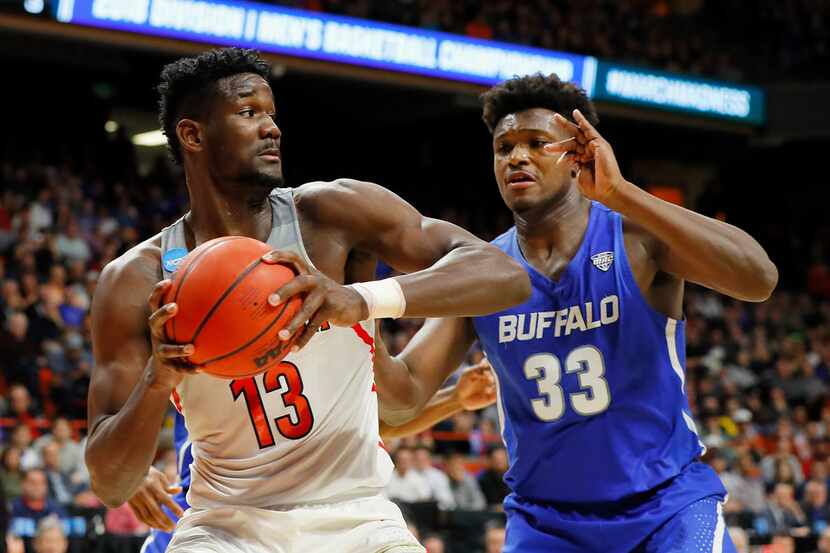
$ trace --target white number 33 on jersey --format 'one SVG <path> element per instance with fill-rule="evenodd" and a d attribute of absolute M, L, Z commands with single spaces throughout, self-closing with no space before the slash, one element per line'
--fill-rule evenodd
<path fill-rule="evenodd" d="M 608 384 L 603 376 L 605 372 L 604 360 L 601 352 L 593 346 L 582 346 L 572 351 L 565 360 L 565 369 L 567 373 L 577 373 L 581 391 L 569 394 L 570 403 L 576 413 L 585 416 L 595 415 L 606 410 L 610 404 L 610 394 Z M 558 420 L 565 412 L 565 395 L 560 383 L 562 366 L 559 358 L 549 353 L 539 353 L 528 357 L 524 364 L 524 373 L 527 379 L 536 381 L 540 396 L 531 400 L 531 405 L 535 413 L 542 421 L 549 422 Z"/>

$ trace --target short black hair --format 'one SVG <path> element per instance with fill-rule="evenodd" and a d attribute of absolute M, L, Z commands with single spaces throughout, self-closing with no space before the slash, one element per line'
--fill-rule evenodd
<path fill-rule="evenodd" d="M 184 57 L 168 64 L 163 68 L 157 88 L 159 95 L 159 121 L 161 128 L 167 139 L 169 152 L 174 161 L 181 164 L 182 158 L 181 151 L 175 129 L 179 120 L 184 117 L 194 117 L 203 116 L 205 109 L 217 91 L 215 84 L 222 78 L 244 73 L 253 73 L 262 77 L 267 81 L 270 74 L 270 66 L 255 50 L 232 47 L 207 51 L 194 57 Z"/>
<path fill-rule="evenodd" d="M 493 87 L 481 95 L 483 106 L 483 120 L 492 134 L 500 120 L 509 114 L 535 108 L 545 108 L 561 114 L 569 120 L 573 120 L 572 113 L 574 109 L 579 109 L 592 125 L 596 125 L 599 120 L 594 106 L 583 89 L 572 83 L 563 81 L 555 74 L 545 75 L 538 73 L 521 77 L 515 77 Z"/>

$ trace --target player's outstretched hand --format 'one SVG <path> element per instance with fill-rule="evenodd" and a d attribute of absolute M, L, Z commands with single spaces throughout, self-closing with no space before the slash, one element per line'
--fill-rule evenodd
<path fill-rule="evenodd" d="M 139 520 L 151 527 L 171 533 L 175 527 L 175 522 L 162 509 L 163 505 L 167 507 L 179 518 L 184 515 L 182 508 L 173 500 L 173 496 L 181 492 L 181 487 L 171 485 L 164 473 L 151 466 L 146 477 L 141 485 L 132 497 L 128 499 L 128 503 Z"/>
<path fill-rule="evenodd" d="M 169 342 L 164 329 L 165 323 L 174 317 L 178 311 L 178 306 L 174 303 L 160 305 L 171 282 L 168 278 L 157 283 L 148 300 L 149 307 L 151 314 L 148 320 L 151 335 L 152 347 L 152 385 L 173 389 L 186 375 L 200 372 L 198 368 L 187 362 L 186 358 L 195 351 L 193 344 L 174 344 Z"/>
<path fill-rule="evenodd" d="M 615 200 L 620 189 L 628 184 L 622 175 L 611 146 L 596 130 L 579 110 L 573 110 L 574 123 L 559 114 L 554 115 L 555 122 L 573 138 L 545 145 L 545 151 L 553 155 L 559 155 L 562 160 L 568 160 L 576 165 L 578 186 L 587 198 L 598 201 L 613 209 Z"/>
<path fill-rule="evenodd" d="M 275 306 L 301 293 L 304 297 L 302 307 L 286 327 L 279 332 L 279 338 L 285 341 L 291 339 L 297 332 L 301 332 L 292 349 L 302 349 L 314 335 L 319 327 L 325 322 L 338 326 L 352 326 L 368 317 L 368 307 L 362 296 L 352 288 L 340 284 L 315 269 L 309 267 L 297 254 L 287 251 L 275 250 L 263 256 L 262 260 L 266 263 L 281 263 L 293 267 L 297 276 L 269 296 L 269 303 Z"/>
<path fill-rule="evenodd" d="M 484 408 L 492 404 L 496 401 L 496 386 L 492 368 L 488 360 L 485 358 L 477 364 L 465 370 L 461 375 L 456 385 L 455 393 L 462 407 L 467 410 L 476 410 Z"/>

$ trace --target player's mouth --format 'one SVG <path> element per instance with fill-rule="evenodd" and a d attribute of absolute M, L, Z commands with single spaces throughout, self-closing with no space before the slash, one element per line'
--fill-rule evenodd
<path fill-rule="evenodd" d="M 261 157 L 269 161 L 274 162 L 280 161 L 280 152 L 277 148 L 272 148 L 263 151 L 258 154 L 260 158 Z"/>
<path fill-rule="evenodd" d="M 528 172 L 522 171 L 509 172 L 505 181 L 508 187 L 512 190 L 523 190 L 528 188 L 536 183 L 536 178 Z"/>

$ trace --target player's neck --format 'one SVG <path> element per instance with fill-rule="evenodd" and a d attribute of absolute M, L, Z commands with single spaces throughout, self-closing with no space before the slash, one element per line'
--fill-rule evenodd
<path fill-rule="evenodd" d="M 267 194 L 260 198 L 248 198 L 243 195 L 225 194 L 215 188 L 211 190 L 200 190 L 197 194 L 190 193 L 191 208 L 186 218 L 196 246 L 211 239 L 222 236 L 246 236 L 265 242 L 270 234 L 272 223 L 272 213 Z"/>
<path fill-rule="evenodd" d="M 583 196 L 575 186 L 558 201 L 541 209 L 514 214 L 514 221 L 516 226 L 519 243 L 526 258 L 530 261 L 537 260 L 541 262 L 555 258 L 570 259 L 576 253 L 583 239 L 588 223 L 591 202 Z"/>

